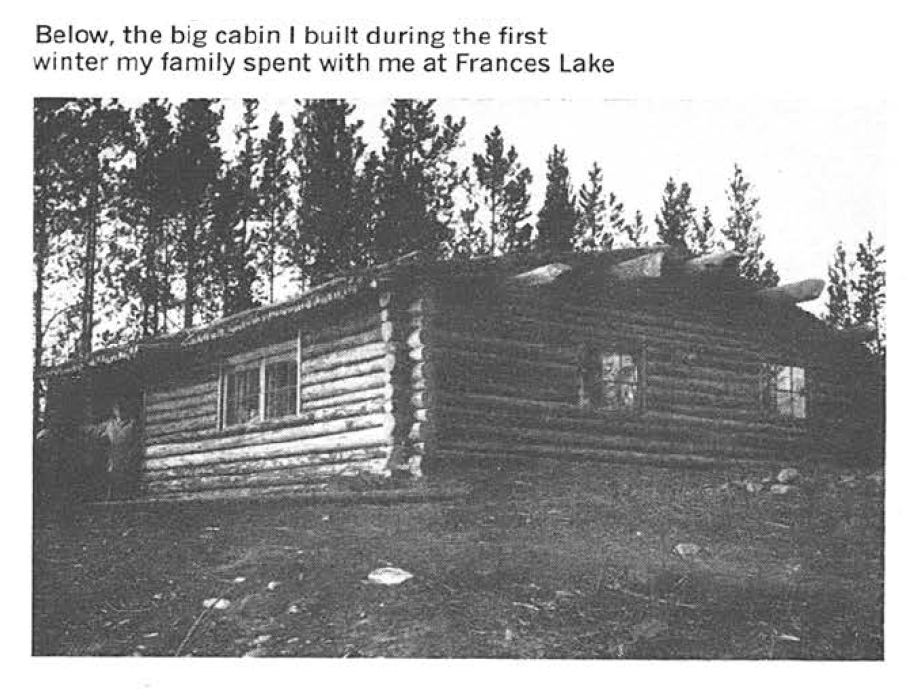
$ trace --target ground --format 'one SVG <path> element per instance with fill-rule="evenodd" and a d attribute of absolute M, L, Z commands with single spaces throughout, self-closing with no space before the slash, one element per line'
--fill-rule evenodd
<path fill-rule="evenodd" d="M 141 510 L 118 508 L 38 508 L 34 525 L 33 653 L 37 655 L 484 657 L 689 658 L 837 658 L 878 659 L 883 657 L 883 480 L 866 472 L 801 466 L 801 481 L 792 494 L 749 493 L 744 481 L 774 475 L 581 465 L 573 467 L 467 469 L 436 477 L 438 483 L 470 485 L 465 498 L 442 502 L 361 505 L 282 502 L 158 507 Z M 382 586 L 366 581 L 373 568 L 399 566 L 415 576 L 398 586 Z M 225 609 L 203 606 L 214 599 L 227 600 Z"/>

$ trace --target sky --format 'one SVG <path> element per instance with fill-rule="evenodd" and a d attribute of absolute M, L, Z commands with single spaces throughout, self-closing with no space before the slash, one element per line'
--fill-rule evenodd
<path fill-rule="evenodd" d="M 812 277 L 824 278 L 836 244 L 842 240 L 852 252 L 870 229 L 881 242 L 886 242 L 886 110 L 875 104 L 858 105 L 816 101 L 759 101 L 532 99 L 446 99 L 437 101 L 437 115 L 450 114 L 467 119 L 461 156 L 467 165 L 472 153 L 482 150 L 484 135 L 499 124 L 507 142 L 516 146 L 521 160 L 533 172 L 532 211 L 538 211 L 544 194 L 546 157 L 555 143 L 566 150 L 574 187 L 581 185 L 594 160 L 604 169 L 605 190 L 614 191 L 630 213 L 640 208 L 651 225 L 660 206 L 663 187 L 669 177 L 692 186 L 692 202 L 699 210 L 708 205 L 718 228 L 724 222 L 727 210 L 726 188 L 737 161 L 760 200 L 761 222 L 767 253 L 775 261 L 784 283 Z M 357 100 L 355 116 L 366 123 L 362 132 L 370 147 L 380 147 L 380 121 L 388 107 L 388 100 Z M 295 109 L 294 101 L 263 100 L 260 107 L 263 126 L 273 110 L 289 116 Z M 240 115 L 237 103 L 226 106 L 226 127 Z"/>

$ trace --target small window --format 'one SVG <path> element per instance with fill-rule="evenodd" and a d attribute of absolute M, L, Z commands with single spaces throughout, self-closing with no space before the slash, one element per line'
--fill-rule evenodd
<path fill-rule="evenodd" d="M 805 372 L 804 367 L 767 364 L 764 368 L 764 372 L 762 380 L 762 398 L 764 410 L 767 414 L 783 416 L 804 420 L 807 416 L 807 390 Z"/>
<path fill-rule="evenodd" d="M 277 419 L 297 414 L 297 361 L 284 356 L 279 358 L 261 358 L 257 360 L 248 360 L 242 365 L 226 367 L 223 372 L 223 426 L 227 427 L 265 420 Z"/>
<path fill-rule="evenodd" d="M 232 369 L 225 374 L 225 411 L 224 425 L 228 426 L 247 423 L 259 419 L 260 411 L 259 405 L 260 399 L 260 367 L 258 366 Z"/>
<path fill-rule="evenodd" d="M 282 417 L 296 413 L 296 396 L 297 368 L 296 361 L 281 361 L 267 364 L 265 370 L 265 419 L 272 419 Z"/>
<path fill-rule="evenodd" d="M 638 410 L 641 406 L 642 398 L 639 353 L 621 352 L 600 352 L 593 350 L 588 350 L 583 358 L 580 375 L 580 404 L 612 412 L 629 412 Z"/>

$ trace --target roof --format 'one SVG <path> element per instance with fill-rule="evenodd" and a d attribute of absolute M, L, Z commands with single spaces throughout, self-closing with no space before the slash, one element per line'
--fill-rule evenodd
<path fill-rule="evenodd" d="M 619 281 L 641 281 L 647 278 L 670 277 L 698 274 L 727 274 L 734 286 L 746 291 L 757 290 L 736 277 L 738 256 L 732 253 L 718 253 L 689 259 L 667 245 L 591 252 L 537 253 L 521 253 L 461 259 L 439 260 L 417 253 L 410 254 L 387 263 L 357 269 L 326 281 L 289 300 L 244 311 L 201 326 L 187 328 L 172 334 L 138 340 L 93 352 L 90 356 L 43 368 L 39 373 L 44 376 L 77 372 L 86 367 L 110 365 L 160 353 L 188 348 L 234 336 L 252 328 L 291 318 L 351 297 L 362 291 L 394 284 L 400 281 L 416 282 L 458 278 L 488 279 L 526 286 L 542 286 L 561 280 L 591 281 L 595 278 L 608 278 Z"/>

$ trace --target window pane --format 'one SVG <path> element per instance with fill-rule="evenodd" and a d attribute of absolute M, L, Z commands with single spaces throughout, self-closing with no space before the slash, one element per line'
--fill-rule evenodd
<path fill-rule="evenodd" d="M 297 371 L 296 361 L 280 361 L 266 365 L 266 378 L 265 411 L 267 419 L 276 418 L 297 413 L 295 402 L 297 393 L 296 389 Z"/>
<path fill-rule="evenodd" d="M 805 372 L 803 367 L 792 367 L 792 392 L 799 394 L 804 394 L 805 390 Z"/>
<path fill-rule="evenodd" d="M 806 397 L 802 395 L 794 395 L 793 400 L 793 411 L 792 413 L 793 417 L 802 419 L 806 418 Z"/>
<path fill-rule="evenodd" d="M 226 376 L 226 400 L 225 425 L 241 424 L 259 419 L 259 369 L 254 367 L 235 370 Z"/>
<path fill-rule="evenodd" d="M 788 392 L 776 392 L 776 409 L 779 414 L 788 416 L 792 414 L 792 395 Z"/>
<path fill-rule="evenodd" d="M 791 390 L 791 367 L 784 366 L 786 367 L 777 367 L 776 382 L 777 389 L 781 391 L 787 391 Z"/>

